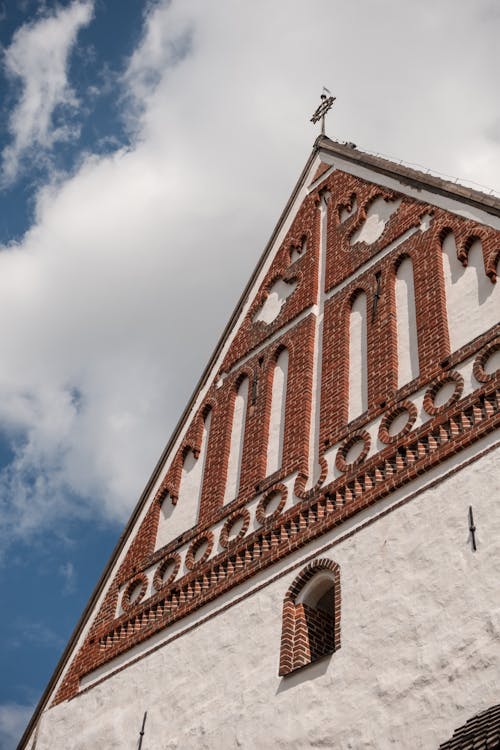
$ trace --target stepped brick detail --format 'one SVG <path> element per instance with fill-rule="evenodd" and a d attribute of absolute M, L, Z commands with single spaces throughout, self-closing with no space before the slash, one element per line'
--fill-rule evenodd
<path fill-rule="evenodd" d="M 297 205 L 261 272 L 260 283 L 248 295 L 235 327 L 184 427 L 174 451 L 166 459 L 154 493 L 147 499 L 142 519 L 107 588 L 101 604 L 54 697 L 55 704 L 77 695 L 81 679 L 109 662 L 336 527 L 497 429 L 500 423 L 500 370 L 487 369 L 500 345 L 500 324 L 490 326 L 455 352 L 450 349 L 442 245 L 450 231 L 455 237 L 458 261 L 465 267 L 472 244 L 480 238 L 488 290 L 496 283 L 500 250 L 500 233 L 485 224 L 453 214 L 436 205 L 321 163 L 305 181 L 311 188 Z M 197 523 L 156 549 L 162 502 L 177 503 L 186 454 L 200 455 L 204 422 L 211 413 Z M 412 259 L 418 348 L 418 376 L 398 389 L 397 332 L 395 282 L 397 269 L 405 257 Z M 368 401 L 367 410 L 349 423 L 349 316 L 353 300 L 361 290 L 367 299 L 366 342 Z M 314 654 L 334 652 L 340 644 L 340 592 L 332 641 L 324 640 L 323 613 L 308 611 L 306 603 L 285 602 L 298 630 L 309 623 L 307 651 L 300 658 L 282 646 L 282 675 L 313 659 Z M 276 361 L 284 348 L 288 354 L 281 468 L 266 477 L 268 439 L 272 404 L 272 380 Z M 231 441 L 233 407 L 239 385 L 247 377 L 248 391 L 238 492 L 230 502 L 224 502 Z M 395 207 L 372 242 L 352 241 L 378 198 Z M 257 316 L 278 282 L 288 284 L 286 298 L 277 301 L 275 317 L 268 324 Z M 392 435 L 392 424 L 406 413 L 409 419 Z M 448 383 L 452 393 L 442 404 L 437 396 Z M 471 366 L 467 385 L 461 371 Z M 368 431 L 377 419 L 376 431 Z"/>

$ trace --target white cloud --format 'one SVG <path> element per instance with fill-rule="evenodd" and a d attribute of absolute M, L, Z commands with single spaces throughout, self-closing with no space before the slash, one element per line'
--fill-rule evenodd
<path fill-rule="evenodd" d="M 61 107 L 74 108 L 78 106 L 78 100 L 67 79 L 68 58 L 76 40 L 79 30 L 90 22 L 94 3 L 90 0 L 77 0 L 65 7 L 57 6 L 53 13 L 34 22 L 23 25 L 15 33 L 11 43 L 4 52 L 4 67 L 7 75 L 20 83 L 22 90 L 18 101 L 9 118 L 9 131 L 13 140 L 2 152 L 3 182 L 7 185 L 16 178 L 21 158 L 35 148 L 44 150 L 49 149 L 57 142 L 69 139 L 77 133 L 73 125 L 68 121 L 55 125 L 54 112 Z"/>
<path fill-rule="evenodd" d="M 33 706 L 25 706 L 14 703 L 0 704 L 0 747 L 4 750 L 14 750 L 29 719 L 33 711 Z"/>
<path fill-rule="evenodd" d="M 498 186 L 499 144 L 488 134 L 499 117 L 494 60 L 497 48 L 492 25 L 484 18 L 489 2 L 460 6 L 448 0 L 439 5 L 424 0 L 417 8 L 408 0 L 344 3 L 327 0 L 237 3 L 177 0 L 149 7 L 143 35 L 124 76 L 126 111 L 135 135 L 132 146 L 103 157 L 88 156 L 77 173 L 38 193 L 36 221 L 22 241 L 0 252 L 0 423 L 16 440 L 16 457 L 0 478 L 0 522 L 9 540 L 58 529 L 63 519 L 78 516 L 124 521 L 151 471 L 289 195 L 317 134 L 308 121 L 325 83 L 338 98 L 327 129 L 330 134 L 399 157 Z"/>
<path fill-rule="evenodd" d="M 67 562 L 59 566 L 59 573 L 63 579 L 63 594 L 69 594 L 73 593 L 76 589 L 77 581 L 77 577 L 75 567 L 71 561 L 67 561 Z"/>

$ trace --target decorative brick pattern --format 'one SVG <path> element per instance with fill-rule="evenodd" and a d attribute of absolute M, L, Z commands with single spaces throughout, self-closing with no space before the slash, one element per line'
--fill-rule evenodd
<path fill-rule="evenodd" d="M 381 421 L 378 434 L 379 440 L 385 444 L 389 444 L 397 442 L 402 436 L 408 434 L 411 430 L 417 418 L 417 409 L 413 402 L 406 399 L 401 402 L 393 409 L 385 414 Z M 408 418 L 406 423 L 395 435 L 390 435 L 390 430 L 391 426 L 398 417 L 407 412 Z"/>
<path fill-rule="evenodd" d="M 340 635 L 341 602 L 340 579 L 340 569 L 337 563 L 327 559 L 322 559 L 310 563 L 296 578 L 285 596 L 283 607 L 283 619 L 280 654 L 279 675 L 283 676 L 339 649 L 341 644 Z M 314 606 L 310 603 L 296 601 L 306 585 L 316 576 L 327 571 L 329 580 L 327 584 L 332 586 L 331 597 L 326 610 Z"/>
<path fill-rule="evenodd" d="M 463 391 L 464 383 L 462 376 L 458 373 L 454 371 L 450 371 L 444 373 L 435 379 L 433 383 L 428 389 L 425 394 L 423 404 L 425 410 L 429 415 L 433 416 L 444 413 L 452 404 L 459 400 Z M 454 391 L 446 401 L 440 405 L 435 405 L 435 397 L 446 384 L 454 384 Z"/>
<path fill-rule="evenodd" d="M 230 515 L 227 519 L 221 531 L 219 542 L 221 546 L 226 549 L 232 548 L 238 541 L 244 537 L 248 529 L 250 522 L 250 514 L 246 508 L 241 508 Z M 233 530 L 240 521 L 241 525 L 236 534 L 232 533 Z"/>
<path fill-rule="evenodd" d="M 455 235 L 458 256 L 465 265 L 473 239 L 481 237 L 486 272 L 493 283 L 498 263 L 498 232 L 334 169 L 304 200 L 264 279 L 200 407 L 196 411 L 177 450 L 109 588 L 79 652 L 75 655 L 56 697 L 56 702 L 72 697 L 78 692 L 79 679 L 274 563 L 497 428 L 500 424 L 499 401 L 500 373 L 486 374 L 483 366 L 498 347 L 500 325 L 489 330 L 456 352 L 450 351 L 442 262 L 442 242 L 448 231 Z M 178 496 L 183 463 L 188 450 L 199 456 L 205 418 L 211 414 L 198 523 L 155 552 L 161 501 L 169 494 L 174 504 Z M 404 257 L 412 258 L 419 357 L 419 376 L 398 390 L 397 334 L 394 286 L 397 267 Z M 314 355 L 320 243 L 320 191 L 330 191 L 327 219 L 325 301 L 323 326 L 318 456 L 313 457 L 322 468 L 316 485 L 307 491 Z M 367 295 L 368 409 L 348 425 L 349 312 L 353 297 L 361 290 Z M 289 354 L 282 467 L 271 476 L 265 476 L 272 389 L 272 371 L 283 347 Z M 243 377 L 250 379 L 239 492 L 232 502 L 223 505 L 234 395 Z M 402 201 L 376 242 L 350 245 L 350 238 L 364 220 L 370 203 L 378 197 Z M 271 324 L 254 323 L 254 316 L 278 278 L 299 282 Z M 152 566 L 158 566 L 153 581 L 155 593 L 146 600 L 132 602 L 128 610 L 116 617 L 119 593 Z M 474 375 L 480 387 L 465 398 L 451 368 L 475 356 Z M 382 415 L 380 440 L 387 445 L 368 459 L 366 424 Z M 424 406 L 431 419 L 415 430 L 412 393 L 427 388 Z M 323 453 L 334 444 L 341 444 L 336 463 L 344 474 L 325 486 L 328 467 Z M 449 402 L 436 408 L 433 399 L 441 385 L 451 379 L 458 386 Z M 410 418 L 397 436 L 389 435 L 391 423 L 406 408 Z M 348 465 L 345 458 L 360 435 L 365 443 L 362 453 Z M 265 505 L 276 490 L 283 494 L 277 511 L 267 514 Z M 287 510 L 284 479 L 295 477 L 294 498 Z M 255 527 L 246 523 L 249 503 L 258 501 Z M 214 525 L 224 525 L 219 540 L 224 551 L 214 553 Z M 186 570 L 180 573 L 179 550 L 187 545 Z M 242 516 L 244 530 L 231 539 L 231 527 Z M 314 653 L 324 647 L 315 642 L 312 624 L 308 636 Z M 432 214 L 432 224 L 420 231 L 421 219 Z M 210 542 L 200 560 L 194 561 L 205 539 Z M 303 619 L 312 622 L 306 609 L 303 604 Z"/>
<path fill-rule="evenodd" d="M 285 506 L 288 492 L 286 486 L 282 484 L 277 484 L 265 494 L 261 498 L 257 506 L 256 513 L 256 519 L 262 526 L 278 517 Z M 277 496 L 281 497 L 277 505 L 272 512 L 268 511 L 268 506 L 274 501 Z"/>
<path fill-rule="evenodd" d="M 128 612 L 132 608 L 140 603 L 144 597 L 148 586 L 148 578 L 143 574 L 139 574 L 130 581 L 123 593 L 121 601 L 121 605 L 124 612 Z"/>
<path fill-rule="evenodd" d="M 358 466 L 364 461 L 370 450 L 371 440 L 369 433 L 365 430 L 358 430 L 348 437 L 339 448 L 336 455 L 335 464 L 338 470 L 342 472 L 346 472 L 351 470 Z M 358 456 L 352 461 L 348 463 L 346 459 L 350 450 L 358 443 L 363 443 L 363 447 Z"/>
<path fill-rule="evenodd" d="M 176 553 L 172 553 L 158 565 L 153 578 L 153 586 L 156 591 L 158 591 L 170 585 L 176 578 L 180 568 L 181 561 L 180 556 Z M 165 573 L 170 569 L 169 575 L 165 577 Z"/>
<path fill-rule="evenodd" d="M 484 368 L 489 359 L 500 350 L 500 338 L 493 341 L 481 351 L 474 361 L 473 370 L 473 374 L 476 380 L 480 383 L 485 383 L 495 378 L 498 373 L 498 369 L 494 372 L 487 374 Z"/>
<path fill-rule="evenodd" d="M 191 570 L 202 565 L 209 557 L 212 550 L 214 538 L 212 531 L 207 531 L 194 540 L 187 551 L 185 564 L 187 569 Z M 204 547 L 203 553 L 198 556 L 199 551 Z"/>

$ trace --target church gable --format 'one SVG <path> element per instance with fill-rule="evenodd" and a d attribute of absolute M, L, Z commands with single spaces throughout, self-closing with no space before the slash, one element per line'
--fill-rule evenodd
<path fill-rule="evenodd" d="M 202 388 L 194 397 L 191 411 L 129 537 L 127 550 L 109 574 L 106 593 L 59 687 L 55 703 L 71 697 L 135 655 L 139 646 L 146 650 L 148 640 L 217 597 L 394 491 L 495 429 L 499 422 L 498 367 L 500 344 L 498 272 L 500 233 L 488 224 L 450 212 L 434 202 L 430 191 L 416 199 L 402 182 L 399 188 L 351 173 L 346 165 L 321 161 L 331 157 L 327 149 L 312 160 L 300 186 L 301 198 L 285 218 L 283 231 L 270 248 L 260 273 Z"/>

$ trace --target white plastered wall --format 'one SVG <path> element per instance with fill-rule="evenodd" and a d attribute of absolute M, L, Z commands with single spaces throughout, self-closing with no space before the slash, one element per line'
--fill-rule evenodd
<path fill-rule="evenodd" d="M 338 750 L 435 749 L 472 715 L 498 702 L 497 684 L 500 671 L 500 603 L 498 597 L 498 570 L 500 562 L 500 484 L 497 453 L 489 453 L 328 550 L 323 548 L 342 532 L 334 531 L 272 569 L 273 574 L 286 570 L 284 575 L 73 700 L 55 707 L 43 715 L 36 750 L 136 747 L 144 711 L 148 711 L 143 750 L 223 748 L 289 748 L 334 747 Z M 290 569 L 290 565 L 322 547 L 320 554 L 340 564 L 342 593 L 341 648 L 337 653 L 284 679 L 277 677 L 283 595 L 301 568 Z M 472 502 L 477 530 L 478 552 L 471 551 L 467 515 Z"/>
<path fill-rule="evenodd" d="M 234 499 L 238 493 L 244 444 L 244 435 L 248 397 L 249 381 L 246 376 L 238 388 L 234 404 L 229 456 L 224 501 L 226 503 Z"/>
<path fill-rule="evenodd" d="M 209 413 L 204 422 L 202 438 L 199 455 L 197 460 L 191 450 L 186 456 L 183 465 L 177 503 L 173 504 L 171 499 L 168 495 L 162 503 L 155 550 L 161 548 L 182 533 L 195 525 L 197 521 L 202 488 L 204 470 L 211 419 L 211 413 Z"/>
<path fill-rule="evenodd" d="M 481 245 L 479 241 L 474 242 L 468 253 L 468 264 L 465 268 L 457 257 L 457 251 L 454 237 L 450 233 L 443 242 L 443 263 L 451 352 L 456 350 L 497 323 L 500 317 L 500 284 L 493 284 L 485 272 Z"/>
<path fill-rule="evenodd" d="M 273 375 L 271 409 L 270 417 L 268 442 L 266 474 L 270 475 L 281 468 L 282 461 L 284 434 L 286 397 L 288 366 L 288 352 L 285 348 L 280 354 L 276 362 Z"/>
<path fill-rule="evenodd" d="M 368 395 L 367 354 L 367 302 L 365 293 L 359 293 L 353 303 L 350 316 L 349 339 L 349 412 L 349 422 L 364 412 L 368 406 Z"/>
<path fill-rule="evenodd" d="M 418 376 L 419 372 L 418 348 L 413 269 L 411 258 L 407 257 L 401 262 L 396 273 L 395 290 L 397 337 L 398 379 L 398 389 Z"/>

